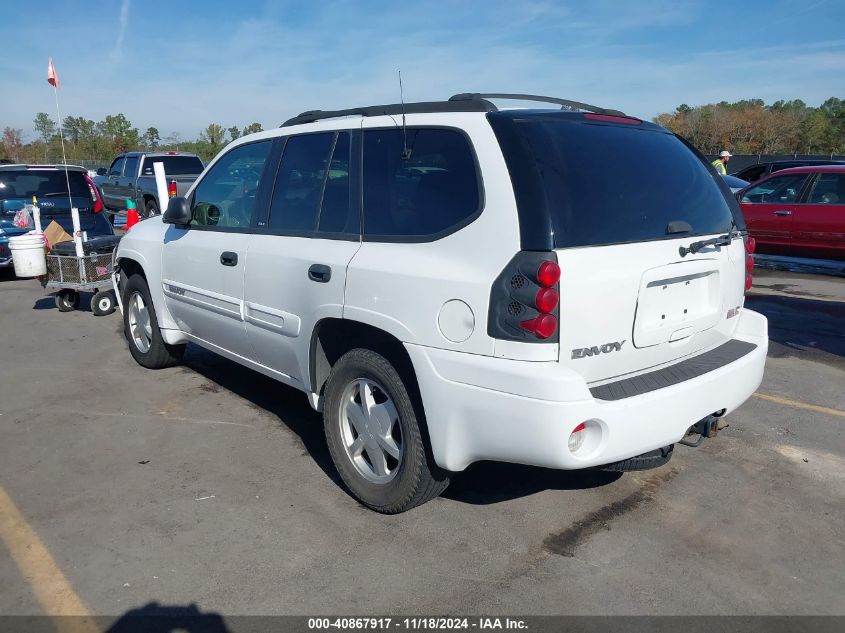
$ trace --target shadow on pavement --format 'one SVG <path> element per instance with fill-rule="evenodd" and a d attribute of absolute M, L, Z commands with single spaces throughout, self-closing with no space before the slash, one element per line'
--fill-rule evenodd
<path fill-rule="evenodd" d="M 313 410 L 301 392 L 197 346 L 190 344 L 184 358 L 184 366 L 250 402 L 255 408 L 273 415 L 279 425 L 283 425 L 299 436 L 305 450 L 332 481 L 345 488 L 333 465 L 325 440 L 321 415 Z M 513 464 L 484 462 L 470 466 L 466 471 L 456 474 L 443 496 L 460 502 L 478 505 L 490 504 L 530 495 L 545 490 L 568 490 L 593 488 L 611 483 L 619 478 L 619 474 L 588 471 L 559 471 Z"/>
<path fill-rule="evenodd" d="M 770 356 L 778 357 L 796 355 L 792 352 L 818 351 L 845 358 L 845 302 L 827 301 L 789 296 L 755 295 L 746 297 L 746 306 L 765 315 L 769 320 Z"/>
<path fill-rule="evenodd" d="M 164 606 L 157 603 L 149 603 L 143 607 L 128 611 L 124 614 L 107 629 L 106 633 L 174 633 L 178 632 L 189 633 L 230 633 L 221 614 L 210 612 L 201 612 L 196 605 L 182 606 Z"/>

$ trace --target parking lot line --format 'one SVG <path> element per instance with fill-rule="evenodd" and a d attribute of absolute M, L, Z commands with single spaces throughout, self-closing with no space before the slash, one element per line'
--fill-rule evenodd
<path fill-rule="evenodd" d="M 90 614 L 38 536 L 22 516 L 4 489 L 0 486 L 0 538 L 5 544 L 22 575 L 30 584 L 37 599 L 48 616 L 88 616 L 84 618 L 58 618 L 54 621 L 58 631 L 70 633 L 100 633 L 91 618 Z"/>
<path fill-rule="evenodd" d="M 795 408 L 807 410 L 839 417 L 845 417 L 845 411 L 840 410 L 802 402 L 771 395 L 758 393 L 754 393 L 753 396 L 760 399 Z"/>

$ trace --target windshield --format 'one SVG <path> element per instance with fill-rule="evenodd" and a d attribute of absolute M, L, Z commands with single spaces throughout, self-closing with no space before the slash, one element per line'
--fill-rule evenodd
<path fill-rule="evenodd" d="M 77 206 L 88 206 L 91 201 L 91 193 L 83 174 L 77 171 L 68 171 L 67 179 L 63 170 L 30 170 L 0 171 L 0 207 L 4 213 L 13 213 L 24 204 L 31 202 L 34 195 L 48 207 L 69 208 L 67 200 L 68 194 L 68 180 L 71 192 Z M 83 197 L 84 201 L 76 200 Z"/>
<path fill-rule="evenodd" d="M 725 193 L 702 161 L 675 136 L 649 124 L 610 124 L 586 122 L 584 118 L 576 115 L 537 114 L 524 116 L 514 115 L 491 121 L 504 151 L 519 205 L 543 208 L 555 248 L 590 246 L 722 233 L 731 230 L 733 215 Z M 521 221 L 526 216 L 520 208 Z"/>
<path fill-rule="evenodd" d="M 163 162 L 166 176 L 187 175 L 199 175 L 204 169 L 202 161 L 197 156 L 180 156 L 164 155 L 162 156 L 147 156 L 144 160 L 142 171 L 142 175 L 154 175 L 153 164 L 157 162 Z"/>

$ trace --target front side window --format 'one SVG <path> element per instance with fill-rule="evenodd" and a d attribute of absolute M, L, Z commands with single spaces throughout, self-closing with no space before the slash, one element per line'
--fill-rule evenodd
<path fill-rule="evenodd" d="M 767 204 L 790 203 L 795 202 L 807 175 L 803 174 L 775 176 L 747 190 L 742 197 L 742 203 L 756 203 Z"/>
<path fill-rule="evenodd" d="M 837 173 L 821 173 L 814 185 L 808 201 L 811 204 L 830 204 L 845 205 L 845 173 L 841 174 Z"/>
<path fill-rule="evenodd" d="M 738 178 L 740 178 L 749 182 L 753 182 L 757 180 L 763 176 L 766 169 L 766 165 L 758 166 L 750 167 L 736 174 Z"/>
<path fill-rule="evenodd" d="M 124 158 L 120 157 L 115 160 L 112 164 L 109 170 L 109 175 L 115 175 L 120 176 L 122 173 L 124 162 Z"/>
<path fill-rule="evenodd" d="M 409 128 L 404 134 L 402 129 L 368 130 L 364 132 L 363 165 L 363 190 L 364 220 L 363 231 L 365 238 L 384 240 L 414 240 L 436 237 L 464 225 L 477 215 L 481 207 L 481 194 L 475 159 L 467 138 L 457 130 L 441 129 Z"/>
<path fill-rule="evenodd" d="M 256 197 L 272 142 L 267 140 L 238 146 L 223 155 L 206 174 L 195 189 L 193 197 L 191 226 L 201 226 L 213 228 L 249 228 L 255 211 Z"/>

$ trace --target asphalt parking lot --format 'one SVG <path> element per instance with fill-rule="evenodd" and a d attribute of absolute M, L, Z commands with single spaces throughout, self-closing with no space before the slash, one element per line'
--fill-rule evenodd
<path fill-rule="evenodd" d="M 198 348 L 189 348 L 184 366 L 152 373 L 134 364 L 123 342 L 119 313 L 97 319 L 87 309 L 61 314 L 36 281 L 0 278 L 0 576 L 0 614 L 75 612 L 116 615 L 154 603 L 171 606 L 196 605 L 202 612 L 226 614 L 563 614 L 845 614 L 845 279 L 761 270 L 747 305 L 770 317 L 771 346 L 765 379 L 757 395 L 727 419 L 729 426 L 698 449 L 677 446 L 673 460 L 661 469 L 618 477 L 595 473 L 568 473 L 504 464 L 477 464 L 456 478 L 443 497 L 401 516 L 381 516 L 360 507 L 343 491 L 333 471 L 318 418 L 301 394 Z"/>

